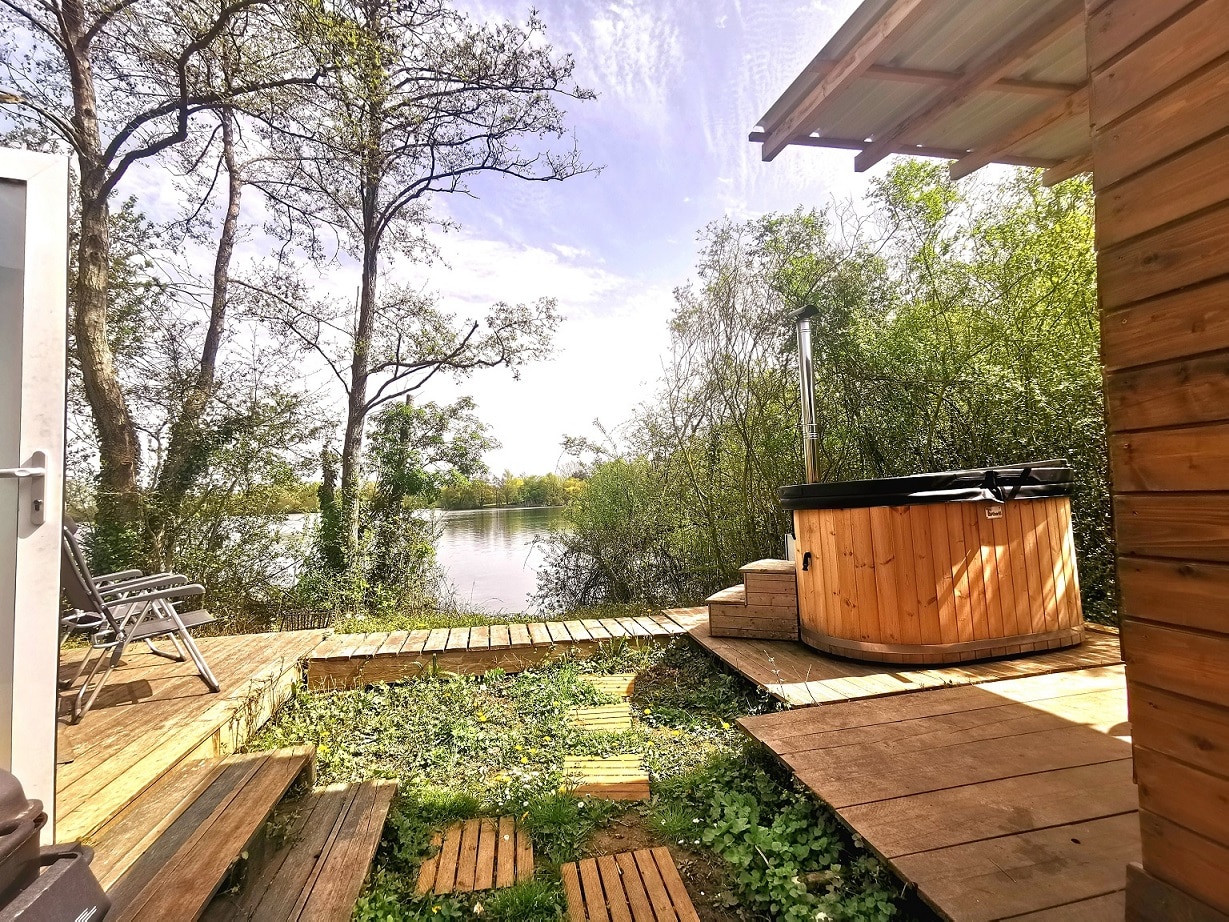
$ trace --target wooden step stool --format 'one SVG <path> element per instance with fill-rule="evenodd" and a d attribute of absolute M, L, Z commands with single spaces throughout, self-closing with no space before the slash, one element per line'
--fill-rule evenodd
<path fill-rule="evenodd" d="M 799 621 L 796 576 L 793 562 L 767 559 L 751 563 L 741 568 L 743 584 L 719 591 L 707 599 L 710 634 L 715 637 L 730 637 L 795 641 L 799 639 Z"/>

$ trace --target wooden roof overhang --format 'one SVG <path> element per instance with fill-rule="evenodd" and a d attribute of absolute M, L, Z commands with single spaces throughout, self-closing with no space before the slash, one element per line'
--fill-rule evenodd
<path fill-rule="evenodd" d="M 953 178 L 960 178 L 991 162 L 1044 168 L 1048 185 L 1091 169 L 1084 0 L 865 0 L 758 123 L 749 140 L 762 143 L 763 160 L 769 161 L 790 145 L 856 150 L 855 168 L 862 172 L 894 153 L 950 159 Z"/>

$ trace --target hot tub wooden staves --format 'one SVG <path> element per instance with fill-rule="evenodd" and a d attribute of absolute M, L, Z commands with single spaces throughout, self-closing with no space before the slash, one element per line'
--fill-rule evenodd
<path fill-rule="evenodd" d="M 794 512 L 801 640 L 818 650 L 863 660 L 908 663 L 951 663 L 1064 647 L 1080 643 L 1084 632 L 1068 497 L 1049 497 L 996 503 L 983 501 L 824 509 L 798 509 Z"/>

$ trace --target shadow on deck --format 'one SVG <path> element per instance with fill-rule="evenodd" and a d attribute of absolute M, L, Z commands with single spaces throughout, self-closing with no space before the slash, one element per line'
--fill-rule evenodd
<path fill-rule="evenodd" d="M 323 639 L 322 631 L 293 632 L 199 638 L 198 644 L 222 686 L 220 693 L 211 693 L 198 676 L 192 662 L 176 663 L 149 653 L 143 645 L 134 644 L 99 695 L 95 705 L 78 725 L 68 723 L 70 691 L 61 694 L 57 740 L 56 841 L 92 839 L 135 799 L 175 766 L 191 760 L 221 756 L 236 751 L 271 715 L 302 680 L 302 661 Z M 85 650 L 66 650 L 61 668 L 65 676 L 72 675 Z"/>

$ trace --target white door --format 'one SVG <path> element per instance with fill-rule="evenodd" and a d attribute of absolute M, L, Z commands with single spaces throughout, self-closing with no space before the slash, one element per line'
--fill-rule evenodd
<path fill-rule="evenodd" d="M 28 796 L 42 801 L 51 818 L 44 835 L 49 842 L 54 823 L 57 639 L 61 519 L 62 513 L 65 399 L 67 247 L 67 159 L 52 155 L 0 149 L 0 766 L 16 774 Z"/>

